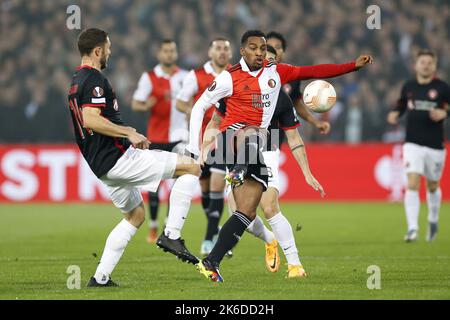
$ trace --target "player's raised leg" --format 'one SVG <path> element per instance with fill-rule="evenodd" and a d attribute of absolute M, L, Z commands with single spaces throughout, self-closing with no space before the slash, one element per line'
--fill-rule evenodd
<path fill-rule="evenodd" d="M 157 241 L 157 246 L 175 255 L 182 260 L 195 264 L 199 261 L 195 256 L 191 254 L 184 244 L 184 240 L 181 239 L 181 231 L 188 214 L 195 189 L 198 183 L 198 178 L 200 174 L 200 167 L 194 160 L 189 157 L 178 155 L 175 172 L 173 177 L 178 177 L 173 186 L 171 191 L 169 203 L 170 203 L 169 213 L 165 229 Z"/>

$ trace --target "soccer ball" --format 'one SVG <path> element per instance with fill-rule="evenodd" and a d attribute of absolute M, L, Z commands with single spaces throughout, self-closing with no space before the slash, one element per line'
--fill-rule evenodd
<path fill-rule="evenodd" d="M 322 80 L 315 80 L 307 85 L 304 91 L 303 96 L 303 100 L 306 106 L 312 111 L 319 113 L 323 113 L 329 111 L 334 105 L 336 101 L 336 92 L 334 88 L 331 84 L 326 81 Z"/>

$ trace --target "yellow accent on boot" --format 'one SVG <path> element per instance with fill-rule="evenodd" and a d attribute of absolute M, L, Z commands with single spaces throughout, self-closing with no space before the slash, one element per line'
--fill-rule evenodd
<path fill-rule="evenodd" d="M 278 244 L 277 240 L 273 240 L 272 242 L 268 244 L 266 242 L 265 247 L 266 251 L 265 256 L 265 260 L 266 266 L 269 272 L 276 272 L 279 270 L 280 262 L 280 257 L 278 251 Z"/>
<path fill-rule="evenodd" d="M 288 265 L 287 275 L 286 278 L 298 278 L 307 277 L 307 274 L 302 265 Z"/>

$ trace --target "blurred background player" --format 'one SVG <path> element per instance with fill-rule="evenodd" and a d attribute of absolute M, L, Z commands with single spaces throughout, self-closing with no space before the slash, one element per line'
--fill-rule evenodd
<path fill-rule="evenodd" d="M 426 177 L 426 196 L 428 207 L 428 230 L 426 240 L 431 241 L 437 236 L 439 212 L 441 204 L 441 197 L 440 180 L 443 172 L 446 155 L 444 144 L 444 119 L 448 117 L 449 112 L 450 92 L 448 84 L 435 77 L 437 66 L 437 59 L 435 54 L 428 50 L 421 50 L 417 55 L 415 66 L 416 77 L 404 84 L 396 108 L 388 114 L 387 122 L 393 125 L 397 124 L 399 117 L 406 113 L 406 136 L 403 148 L 403 155 L 407 176 L 407 189 L 404 196 L 404 205 L 407 223 L 407 233 L 404 239 L 407 243 L 417 240 L 419 226 L 418 221 L 420 206 L 420 198 L 419 193 L 421 176 Z"/>
<path fill-rule="evenodd" d="M 231 46 L 229 41 L 224 38 L 216 38 L 209 43 L 208 57 L 211 59 L 205 63 L 203 67 L 190 71 L 183 81 L 182 88 L 177 97 L 177 109 L 182 112 L 186 113 L 188 120 L 194 104 L 205 90 L 213 81 L 215 77 L 228 67 L 232 56 Z M 225 178 L 226 169 L 224 164 L 211 163 L 202 167 L 202 173 L 200 179 L 200 183 L 202 194 L 202 206 L 208 220 L 206 234 L 200 250 L 200 255 L 208 255 L 212 249 L 214 237 L 218 232 L 218 227 L 224 206 L 224 198 Z M 209 122 L 214 111 L 214 108 L 210 108 L 204 115 L 202 129 L 202 135 L 205 128 Z"/>
<path fill-rule="evenodd" d="M 160 41 L 157 53 L 157 58 L 159 62 L 152 70 L 143 72 L 141 76 L 136 90 L 133 95 L 132 108 L 134 111 L 145 112 L 150 111 L 147 129 L 147 137 L 151 140 L 150 149 L 179 152 L 181 148 L 180 143 L 187 141 L 187 123 L 185 115 L 176 109 L 176 97 L 180 90 L 182 82 L 188 71 L 179 68 L 176 63 L 178 58 L 176 42 L 170 39 Z M 149 232 L 146 240 L 150 243 L 155 243 L 158 235 L 158 212 L 160 200 L 158 191 L 148 193 L 150 222 L 149 220 Z"/>

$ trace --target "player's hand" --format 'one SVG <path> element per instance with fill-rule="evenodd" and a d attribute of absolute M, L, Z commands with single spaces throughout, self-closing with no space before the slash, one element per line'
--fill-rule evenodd
<path fill-rule="evenodd" d="M 202 145 L 200 152 L 199 158 L 197 160 L 198 164 L 202 167 L 204 166 L 207 158 L 207 155 L 208 153 Z"/>
<path fill-rule="evenodd" d="M 150 144 L 150 143 L 146 137 L 139 133 L 135 131 L 130 130 L 130 132 L 128 136 L 128 140 L 130 141 L 134 148 L 139 149 L 148 149 Z"/>
<path fill-rule="evenodd" d="M 320 191 L 322 199 L 325 195 L 325 193 L 323 188 L 319 182 L 313 177 L 315 176 L 309 175 L 307 177 L 306 175 L 306 180 L 307 184 L 311 186 L 314 190 L 319 191 Z"/>
<path fill-rule="evenodd" d="M 397 111 L 390 111 L 387 116 L 387 122 L 392 125 L 396 125 L 398 122 L 399 112 Z"/>
<path fill-rule="evenodd" d="M 331 127 L 329 122 L 323 121 L 318 121 L 315 126 L 319 130 L 320 134 L 325 135 L 327 135 L 330 131 Z"/>
<path fill-rule="evenodd" d="M 147 100 L 145 105 L 147 110 L 149 110 L 153 108 L 153 107 L 157 102 L 157 101 L 156 97 L 152 96 L 147 99 L 149 100 Z"/>
<path fill-rule="evenodd" d="M 432 121 L 438 122 L 446 118 L 447 116 L 447 111 L 443 109 L 437 109 L 435 108 L 430 111 L 430 117 Z"/>
<path fill-rule="evenodd" d="M 368 64 L 373 64 L 373 57 L 370 55 L 361 55 L 356 59 L 355 64 L 356 68 L 359 69 L 363 67 Z"/>

